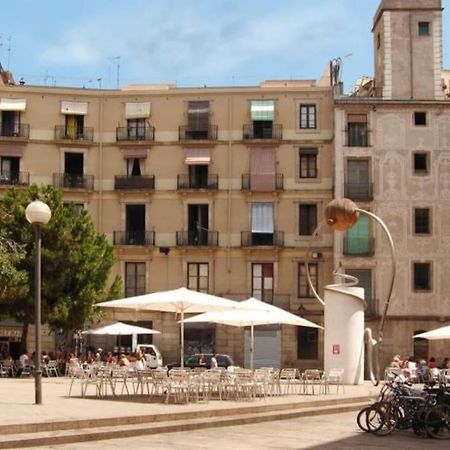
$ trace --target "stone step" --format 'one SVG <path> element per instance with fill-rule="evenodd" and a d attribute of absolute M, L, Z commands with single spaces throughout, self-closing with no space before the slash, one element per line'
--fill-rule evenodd
<path fill-rule="evenodd" d="M 215 400 L 205 404 L 204 409 L 194 411 L 176 412 L 131 416 L 122 416 L 106 418 L 96 418 L 65 420 L 49 422 L 41 422 L 0 425 L 0 436 L 11 434 L 18 434 L 88 428 L 97 428 L 111 426 L 121 426 L 150 423 L 172 421 L 186 420 L 190 419 L 259 413 L 273 411 L 293 410 L 318 406 L 331 406 L 342 403 L 356 403 L 365 401 L 369 401 L 374 397 L 368 396 L 345 398 L 339 397 L 316 400 L 313 396 L 310 401 L 303 398 L 299 402 L 293 401 L 282 403 L 273 403 L 269 397 L 266 402 L 257 400 L 245 405 L 241 402 L 238 406 L 214 408 Z M 115 398 L 114 402 L 120 401 L 120 398 Z M 124 401 L 129 400 L 129 397 L 124 397 Z"/>
<path fill-rule="evenodd" d="M 306 406 L 293 409 L 262 410 L 249 412 L 247 408 L 223 409 L 224 414 L 200 417 L 194 414 L 187 418 L 179 419 L 169 418 L 165 420 L 118 425 L 110 420 L 108 425 L 101 425 L 97 427 L 90 420 L 91 426 L 82 430 L 74 426 L 69 429 L 61 429 L 27 433 L 2 435 L 0 439 L 0 449 L 58 445 L 71 443 L 123 438 L 130 436 L 149 435 L 153 434 L 186 431 L 215 427 L 251 424 L 255 423 L 328 414 L 335 414 L 352 411 L 357 411 L 367 405 L 367 398 L 360 398 L 358 402 L 353 398 L 350 399 L 341 399 L 333 404 L 324 405 L 317 402 L 313 405 Z"/>

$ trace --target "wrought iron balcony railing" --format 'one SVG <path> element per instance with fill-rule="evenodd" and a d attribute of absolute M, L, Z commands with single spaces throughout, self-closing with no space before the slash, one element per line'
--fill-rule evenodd
<path fill-rule="evenodd" d="M 59 188 L 80 189 L 92 191 L 94 187 L 94 179 L 93 175 L 82 175 L 66 173 L 53 173 L 53 179 L 54 185 Z"/>
<path fill-rule="evenodd" d="M 194 246 L 217 247 L 218 245 L 218 231 L 210 231 L 199 229 L 201 230 L 181 231 L 177 231 L 176 238 L 177 246 Z"/>
<path fill-rule="evenodd" d="M 155 246 L 155 231 L 136 230 L 131 231 L 114 231 L 113 236 L 113 245 L 124 245 L 147 246 Z"/>
<path fill-rule="evenodd" d="M 7 124 L 3 124 L 0 128 L 0 137 L 5 138 L 18 139 L 16 138 L 23 139 L 29 139 L 30 128 L 30 124 L 19 123 L 21 124 L 16 124 L 9 126 Z"/>
<path fill-rule="evenodd" d="M 94 131 L 93 127 L 85 127 L 81 130 L 72 130 L 68 129 L 65 125 L 55 125 L 55 140 L 67 140 L 93 142 Z"/>
<path fill-rule="evenodd" d="M 348 147 L 369 147 L 369 134 L 370 130 L 368 130 L 366 126 L 360 126 L 356 127 L 348 126 L 346 132 L 346 143 Z"/>
<path fill-rule="evenodd" d="M 116 139 L 118 142 L 129 141 L 135 142 L 138 141 L 154 141 L 154 127 L 149 125 L 139 127 L 116 127 Z"/>
<path fill-rule="evenodd" d="M 281 173 L 276 173 L 275 176 L 275 183 L 273 189 L 273 191 L 282 191 L 284 188 L 284 181 L 283 174 Z M 251 184 L 251 174 L 247 173 L 242 175 L 242 190 L 254 190 Z"/>
<path fill-rule="evenodd" d="M 218 190 L 218 174 L 209 174 L 205 177 L 193 177 L 188 174 L 177 174 L 177 190 L 192 189 Z"/>
<path fill-rule="evenodd" d="M 343 251 L 344 255 L 351 256 L 370 256 L 374 254 L 374 245 L 375 239 L 372 237 L 355 237 L 344 235 L 344 242 Z"/>
<path fill-rule="evenodd" d="M 218 125 L 210 125 L 203 128 L 188 126 L 179 126 L 179 141 L 194 140 L 217 140 L 218 132 Z"/>
<path fill-rule="evenodd" d="M 3 185 L 29 185 L 29 172 L 10 171 L 6 172 L 4 171 L 0 173 L 0 184 Z"/>
<path fill-rule="evenodd" d="M 270 127 L 255 127 L 253 123 L 251 124 L 245 124 L 243 127 L 243 140 L 255 140 L 259 139 L 268 140 L 282 140 L 282 124 L 274 124 Z"/>
<path fill-rule="evenodd" d="M 129 176 L 123 175 L 115 175 L 115 190 L 154 190 L 155 183 L 155 179 L 154 175 Z"/>
<path fill-rule="evenodd" d="M 369 201 L 373 200 L 373 183 L 369 182 L 357 182 L 353 183 L 345 183 L 344 190 L 345 188 L 345 197 L 357 201 Z"/>
<path fill-rule="evenodd" d="M 275 231 L 272 233 L 260 233 L 249 231 L 241 231 L 241 247 L 265 246 L 284 247 L 284 231 Z"/>

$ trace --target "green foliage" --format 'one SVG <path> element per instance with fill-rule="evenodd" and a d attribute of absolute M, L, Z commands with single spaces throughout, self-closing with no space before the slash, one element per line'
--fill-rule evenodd
<path fill-rule="evenodd" d="M 96 232 L 88 213 L 84 210 L 78 214 L 72 206 L 64 206 L 60 192 L 52 186 L 41 186 L 32 185 L 26 190 L 9 189 L 0 201 L 0 206 L 8 216 L 8 220 L 0 220 L 0 236 L 6 236 L 21 246 L 25 253 L 22 257 L 12 262 L 20 277 L 15 279 L 14 289 L 9 289 L 9 295 L 0 297 L 0 312 L 15 318 L 26 325 L 34 322 L 34 237 L 33 228 L 25 219 L 25 208 L 33 200 L 38 199 L 48 204 L 52 212 L 52 217 L 49 223 L 42 228 L 42 251 L 41 255 L 42 267 L 42 321 L 47 323 L 52 330 L 70 330 L 82 328 L 84 322 L 94 317 L 94 303 L 118 296 L 121 289 L 120 279 L 116 279 L 110 288 L 107 287 L 110 270 L 114 263 L 113 249 L 107 242 L 105 236 Z"/>

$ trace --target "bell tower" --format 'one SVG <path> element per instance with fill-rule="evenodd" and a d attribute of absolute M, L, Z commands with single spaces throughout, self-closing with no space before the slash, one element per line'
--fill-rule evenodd
<path fill-rule="evenodd" d="M 442 10 L 441 0 L 381 0 L 380 5 L 375 15 L 373 24 L 375 81 L 376 95 L 386 99 L 439 100 L 444 98 L 442 83 Z"/>

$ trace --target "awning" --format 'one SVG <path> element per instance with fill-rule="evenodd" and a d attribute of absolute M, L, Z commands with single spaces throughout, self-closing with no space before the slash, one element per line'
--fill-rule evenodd
<path fill-rule="evenodd" d="M 251 121 L 259 121 L 261 120 L 266 121 L 274 121 L 274 114 L 275 102 L 272 100 L 251 100 Z"/>
<path fill-rule="evenodd" d="M 367 123 L 367 114 L 347 114 L 347 122 L 350 123 Z"/>
<path fill-rule="evenodd" d="M 275 159 L 275 150 L 269 147 L 267 148 L 253 148 L 251 151 L 250 164 L 251 168 L 250 177 L 250 187 L 252 191 L 275 191 L 275 166 L 276 168 Z"/>
<path fill-rule="evenodd" d="M 128 149 L 123 149 L 121 150 L 124 157 L 126 159 L 136 158 L 143 159 L 147 158 L 148 154 L 148 149 L 138 148 L 126 148 Z"/>
<path fill-rule="evenodd" d="M 63 114 L 76 115 L 86 115 L 88 110 L 88 103 L 86 102 L 74 102 L 62 101 L 61 104 L 61 113 Z"/>
<path fill-rule="evenodd" d="M 206 165 L 210 164 L 211 157 L 210 156 L 210 150 L 208 149 L 187 149 L 186 152 L 185 164 L 190 165 Z"/>
<path fill-rule="evenodd" d="M 151 106 L 150 102 L 126 102 L 125 105 L 125 119 L 131 119 L 146 118 L 150 116 L 150 106 Z"/>
<path fill-rule="evenodd" d="M 25 111 L 26 107 L 26 99 L 20 99 L 4 98 L 0 98 L 0 110 L 3 111 Z"/>
<path fill-rule="evenodd" d="M 251 231 L 254 233 L 274 233 L 274 224 L 273 203 L 263 202 L 258 202 L 256 203 L 252 203 L 252 224 Z"/>
<path fill-rule="evenodd" d="M 13 146 L 5 144 L 0 144 L 0 156 L 7 157 L 23 157 L 25 149 L 25 146 L 19 146 L 15 145 Z"/>

